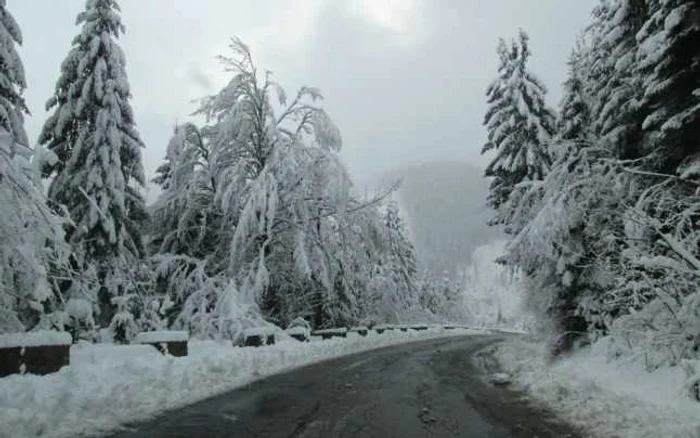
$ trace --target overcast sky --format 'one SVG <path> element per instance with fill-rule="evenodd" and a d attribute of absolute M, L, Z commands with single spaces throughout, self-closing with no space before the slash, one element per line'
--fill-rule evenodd
<path fill-rule="evenodd" d="M 174 123 L 185 120 L 195 108 L 190 100 L 216 92 L 227 80 L 214 56 L 226 52 L 230 36 L 238 36 L 250 46 L 259 66 L 272 71 L 290 95 L 299 85 L 319 86 L 325 97 L 325 107 L 343 133 L 345 160 L 355 177 L 364 179 L 410 164 L 430 161 L 465 160 L 482 166 L 486 160 L 478 154 L 486 136 L 481 124 L 485 108 L 485 89 L 496 73 L 496 46 L 498 37 L 514 38 L 520 26 L 530 34 L 533 57 L 530 68 L 550 87 L 549 103 L 557 104 L 566 71 L 566 60 L 580 30 L 588 23 L 594 0 L 120 0 L 127 33 L 119 42 L 126 53 L 136 119 L 145 143 L 144 163 L 149 176 L 161 161 Z M 45 119 L 44 103 L 53 91 L 61 63 L 70 48 L 70 42 L 79 29 L 75 27 L 75 16 L 84 8 L 85 0 L 8 0 L 8 6 L 23 30 L 24 44 L 20 51 L 27 71 L 27 101 L 33 114 L 27 121 L 28 134 L 35 139 Z"/>

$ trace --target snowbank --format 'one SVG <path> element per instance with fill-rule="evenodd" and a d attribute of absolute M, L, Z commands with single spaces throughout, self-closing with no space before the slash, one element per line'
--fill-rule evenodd
<path fill-rule="evenodd" d="M 143 420 L 166 409 L 177 408 L 238 387 L 260 378 L 296 367 L 331 358 L 394 344 L 446 336 L 484 333 L 480 331 L 431 329 L 421 332 L 370 334 L 365 338 L 353 333 L 347 337 L 315 342 L 282 341 L 275 345 L 256 348 L 233 348 L 230 342 L 198 341 L 191 339 L 189 356 L 177 358 L 162 355 L 150 346 L 140 345 L 79 344 L 71 347 L 71 365 L 58 372 L 47 376 L 15 375 L 0 379 L 0 438 L 49 436 L 61 438 L 106 433 L 124 423 Z"/>
<path fill-rule="evenodd" d="M 543 402 L 559 413 L 566 420 L 598 437 L 639 438 L 700 437 L 700 403 L 689 400 L 684 389 L 685 374 L 680 367 L 660 369 L 649 373 L 639 361 L 608 361 L 604 353 L 589 348 L 553 363 L 548 363 L 548 351 L 544 345 L 518 338 L 492 348 L 503 370 L 512 376 L 515 384 L 535 399 Z"/>
<path fill-rule="evenodd" d="M 286 328 L 286 333 L 290 335 L 304 336 L 308 337 L 310 333 L 309 329 L 305 327 L 299 326 L 294 326 L 296 327 L 291 327 L 287 329 Z"/>
<path fill-rule="evenodd" d="M 72 342 L 71 334 L 64 332 L 50 331 L 46 331 L 29 332 L 5 334 L 0 335 L 0 348 L 24 347 L 45 346 L 70 345 Z"/>
<path fill-rule="evenodd" d="M 186 331 L 155 331 L 151 332 L 141 332 L 136 335 L 133 341 L 135 343 L 146 343 L 171 342 L 179 342 L 188 341 L 189 337 L 189 333 Z"/>
<path fill-rule="evenodd" d="M 270 336 L 275 334 L 281 331 L 279 328 L 271 326 L 263 326 L 259 327 L 255 327 L 244 330 L 244 337 L 246 338 L 250 337 L 263 336 Z"/>

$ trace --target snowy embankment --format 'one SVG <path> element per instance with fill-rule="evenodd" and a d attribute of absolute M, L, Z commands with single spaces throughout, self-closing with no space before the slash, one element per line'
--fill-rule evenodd
<path fill-rule="evenodd" d="M 400 343 L 447 336 L 484 333 L 484 331 L 460 329 L 445 331 L 441 327 L 419 332 L 370 333 L 366 338 L 353 333 L 346 338 L 302 343 L 295 340 L 284 340 L 275 345 L 257 348 L 232 347 L 230 342 L 190 341 L 190 356 L 178 358 L 161 355 L 154 347 L 142 345 L 79 344 L 71 348 L 71 365 L 58 372 L 47 376 L 15 375 L 0 379 L 0 437 L 72 437 L 101 434 L 114 429 L 125 423 L 141 420 L 168 409 L 177 408 L 244 385 L 266 376 L 326 359 Z"/>
<path fill-rule="evenodd" d="M 490 348 L 504 371 L 510 374 L 515 384 L 535 400 L 542 402 L 560 414 L 563 419 L 580 428 L 594 437 L 641 438 L 679 438 L 700 437 L 700 403 L 691 400 L 684 389 L 685 375 L 680 367 L 665 367 L 649 373 L 644 368 L 643 361 L 609 361 L 604 353 L 592 348 L 587 348 L 553 363 L 548 363 L 548 349 L 542 344 L 520 338 Z"/>

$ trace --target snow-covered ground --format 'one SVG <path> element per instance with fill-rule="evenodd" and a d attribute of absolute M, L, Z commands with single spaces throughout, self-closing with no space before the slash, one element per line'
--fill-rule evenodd
<path fill-rule="evenodd" d="M 153 347 L 146 345 L 81 344 L 71 347 L 71 365 L 54 374 L 45 376 L 15 375 L 0 379 L 0 438 L 37 437 L 74 437 L 99 434 L 117 428 L 123 423 L 146 419 L 162 411 L 183 406 L 238 387 L 260 378 L 314 362 L 389 345 L 430 338 L 478 333 L 483 331 L 461 329 L 445 331 L 439 327 L 427 331 L 387 332 L 381 335 L 371 333 L 365 338 L 351 332 L 347 338 L 303 343 L 289 339 L 272 346 L 253 348 L 232 347 L 230 342 L 190 341 L 188 357 L 177 358 L 162 355 Z"/>
<path fill-rule="evenodd" d="M 588 348 L 549 364 L 547 349 L 544 344 L 519 338 L 492 347 L 503 371 L 510 374 L 515 384 L 536 400 L 543 402 L 559 413 L 561 417 L 595 437 L 638 438 L 682 438 L 700 437 L 700 403 L 692 401 L 686 394 L 684 387 L 685 375 L 680 367 L 666 367 L 650 373 L 646 371 L 641 361 L 609 361 L 601 348 Z"/>

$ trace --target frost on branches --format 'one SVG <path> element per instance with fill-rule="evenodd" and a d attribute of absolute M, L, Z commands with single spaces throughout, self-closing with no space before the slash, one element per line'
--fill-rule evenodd
<path fill-rule="evenodd" d="M 542 180 L 547 173 L 551 164 L 549 142 L 554 133 L 555 117 L 544 101 L 546 90 L 544 86 L 527 68 L 527 62 L 530 56 L 527 35 L 521 31 L 518 42 L 513 41 L 509 46 L 503 39 L 499 42 L 498 51 L 500 59 L 499 76 L 487 89 L 488 107 L 484 122 L 488 131 L 488 142 L 483 146 L 482 154 L 494 149 L 496 156 L 486 169 L 485 176 L 494 178 L 490 186 L 489 204 L 498 211 L 493 224 L 505 224 L 507 232 L 516 233 L 518 228 L 513 229 L 513 216 L 516 206 L 511 202 L 522 195 L 523 190 L 518 184 Z"/>

